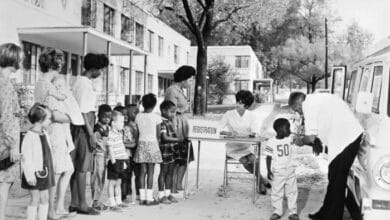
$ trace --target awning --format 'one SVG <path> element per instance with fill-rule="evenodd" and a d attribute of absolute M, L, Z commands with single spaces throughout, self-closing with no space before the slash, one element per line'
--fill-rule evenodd
<path fill-rule="evenodd" d="M 107 53 L 107 42 L 111 42 L 111 56 L 128 56 L 131 49 L 134 53 L 134 55 L 147 55 L 147 52 L 136 47 L 127 42 L 120 40 L 109 35 L 95 30 L 93 28 L 81 26 L 82 27 L 44 27 L 22 28 L 17 28 L 20 40 L 45 46 L 56 48 L 65 51 L 69 51 L 75 54 L 83 55 L 83 43 L 84 33 L 86 33 L 87 38 L 86 43 L 87 49 L 87 53 Z"/>

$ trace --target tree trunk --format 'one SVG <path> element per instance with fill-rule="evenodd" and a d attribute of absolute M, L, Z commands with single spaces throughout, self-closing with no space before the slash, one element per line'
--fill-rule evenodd
<path fill-rule="evenodd" d="M 207 112 L 206 111 L 206 104 L 207 106 L 206 99 L 206 87 L 207 63 L 207 47 L 205 43 L 203 42 L 198 42 L 197 61 L 197 66 L 196 64 L 197 72 L 195 86 L 194 108 L 194 115 L 202 115 Z"/>

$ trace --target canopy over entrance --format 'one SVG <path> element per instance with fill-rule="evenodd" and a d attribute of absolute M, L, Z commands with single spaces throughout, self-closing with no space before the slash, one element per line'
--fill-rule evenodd
<path fill-rule="evenodd" d="M 147 53 L 125 41 L 119 40 L 107 34 L 97 31 L 92 28 L 83 26 L 81 27 L 44 27 L 22 28 L 18 28 L 19 37 L 23 41 L 28 41 L 28 42 L 60 49 L 64 51 L 69 51 L 75 54 L 82 55 L 86 53 L 102 53 L 107 54 L 108 44 L 109 42 L 111 44 L 110 49 L 110 55 L 115 56 L 129 56 L 130 51 L 134 51 L 134 55 L 147 55 Z"/>

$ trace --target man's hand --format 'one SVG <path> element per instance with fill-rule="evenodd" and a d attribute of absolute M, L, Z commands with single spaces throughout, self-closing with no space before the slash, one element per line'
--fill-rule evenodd
<path fill-rule="evenodd" d="M 34 176 L 33 179 L 26 182 L 31 186 L 35 186 L 36 184 L 36 179 Z"/>
<path fill-rule="evenodd" d="M 273 176 L 274 177 L 272 172 L 270 170 L 267 175 L 267 177 L 269 180 L 273 180 Z"/>
<path fill-rule="evenodd" d="M 293 144 L 299 146 L 303 146 L 304 144 L 302 138 L 299 136 L 294 136 L 293 139 Z"/>
<path fill-rule="evenodd" d="M 313 143 L 312 148 L 313 148 L 313 152 L 317 157 L 323 150 L 323 145 L 321 141 L 318 137 L 316 137 Z"/>
<path fill-rule="evenodd" d="M 12 150 L 11 148 L 10 154 L 10 158 L 11 162 L 15 162 L 19 160 L 20 160 L 20 154 L 18 149 L 17 148 L 13 148 Z"/>

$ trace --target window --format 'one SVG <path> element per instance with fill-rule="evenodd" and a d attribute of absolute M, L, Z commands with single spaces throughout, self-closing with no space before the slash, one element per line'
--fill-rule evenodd
<path fill-rule="evenodd" d="M 103 32 L 104 32 L 110 35 L 113 35 L 114 31 L 113 32 L 114 26 L 114 9 L 106 5 L 104 5 L 104 15 Z"/>
<path fill-rule="evenodd" d="M 249 68 L 249 61 L 250 57 L 248 56 L 236 56 L 236 59 L 235 64 L 236 68 Z"/>
<path fill-rule="evenodd" d="M 143 25 L 136 23 L 136 46 L 142 49 L 144 49 L 144 29 Z"/>
<path fill-rule="evenodd" d="M 134 40 L 134 18 L 130 18 L 126 16 L 122 15 L 121 18 L 121 39 L 128 42 L 132 43 Z"/>
<path fill-rule="evenodd" d="M 96 20 L 97 8 L 97 4 L 96 0 L 86 0 L 82 7 L 82 25 L 89 26 L 96 28 Z"/>
<path fill-rule="evenodd" d="M 148 74 L 148 91 L 149 93 L 153 93 L 153 87 L 154 79 L 153 81 L 154 78 L 152 74 Z"/>
<path fill-rule="evenodd" d="M 26 85 L 34 85 L 38 78 L 38 70 L 39 72 L 38 64 L 38 60 L 41 53 L 42 49 L 40 46 L 27 42 L 23 42 L 23 47 L 25 58 L 23 64 L 23 66 L 25 70 L 23 73 L 23 83 Z"/>
<path fill-rule="evenodd" d="M 176 45 L 174 45 L 174 62 L 175 64 L 179 64 L 180 60 L 179 59 L 180 48 Z"/>
<path fill-rule="evenodd" d="M 376 66 L 375 65 L 374 70 L 371 93 L 373 94 L 373 101 L 372 112 L 375 113 L 379 113 L 380 98 L 382 87 L 382 80 L 383 70 L 383 66 Z"/>
<path fill-rule="evenodd" d="M 164 96 L 165 92 L 169 86 L 173 83 L 173 80 L 171 79 L 166 78 L 162 77 L 159 76 L 158 79 L 158 91 L 159 89 L 158 93 L 159 97 L 160 97 Z"/>
<path fill-rule="evenodd" d="M 154 34 L 153 32 L 149 30 L 148 33 L 148 51 L 152 53 L 153 53 L 154 48 L 154 44 L 153 37 L 154 39 Z"/>
<path fill-rule="evenodd" d="M 158 36 L 158 54 L 160 57 L 164 55 L 164 38 L 160 36 Z"/>
<path fill-rule="evenodd" d="M 249 86 L 249 81 L 247 80 L 238 80 L 236 81 L 235 82 L 235 91 L 237 92 L 241 90 L 248 90 Z"/>
<path fill-rule="evenodd" d="M 135 89 L 135 93 L 141 95 L 139 94 L 143 94 L 144 75 L 143 72 L 137 71 L 136 70 Z"/>
<path fill-rule="evenodd" d="M 362 77 L 360 82 L 359 91 L 368 91 L 368 89 L 369 83 L 368 83 L 370 76 L 370 68 L 368 67 L 366 67 L 363 72 Z"/>
<path fill-rule="evenodd" d="M 352 103 L 352 97 L 355 87 L 355 85 L 357 77 L 357 70 L 353 70 L 351 74 L 351 78 L 349 83 L 349 87 L 348 91 L 347 100 L 348 103 Z"/>
<path fill-rule="evenodd" d="M 126 83 L 128 80 L 127 81 L 127 76 L 129 71 L 128 68 L 122 67 L 120 67 L 120 75 L 119 80 L 120 94 L 127 94 Z"/>

